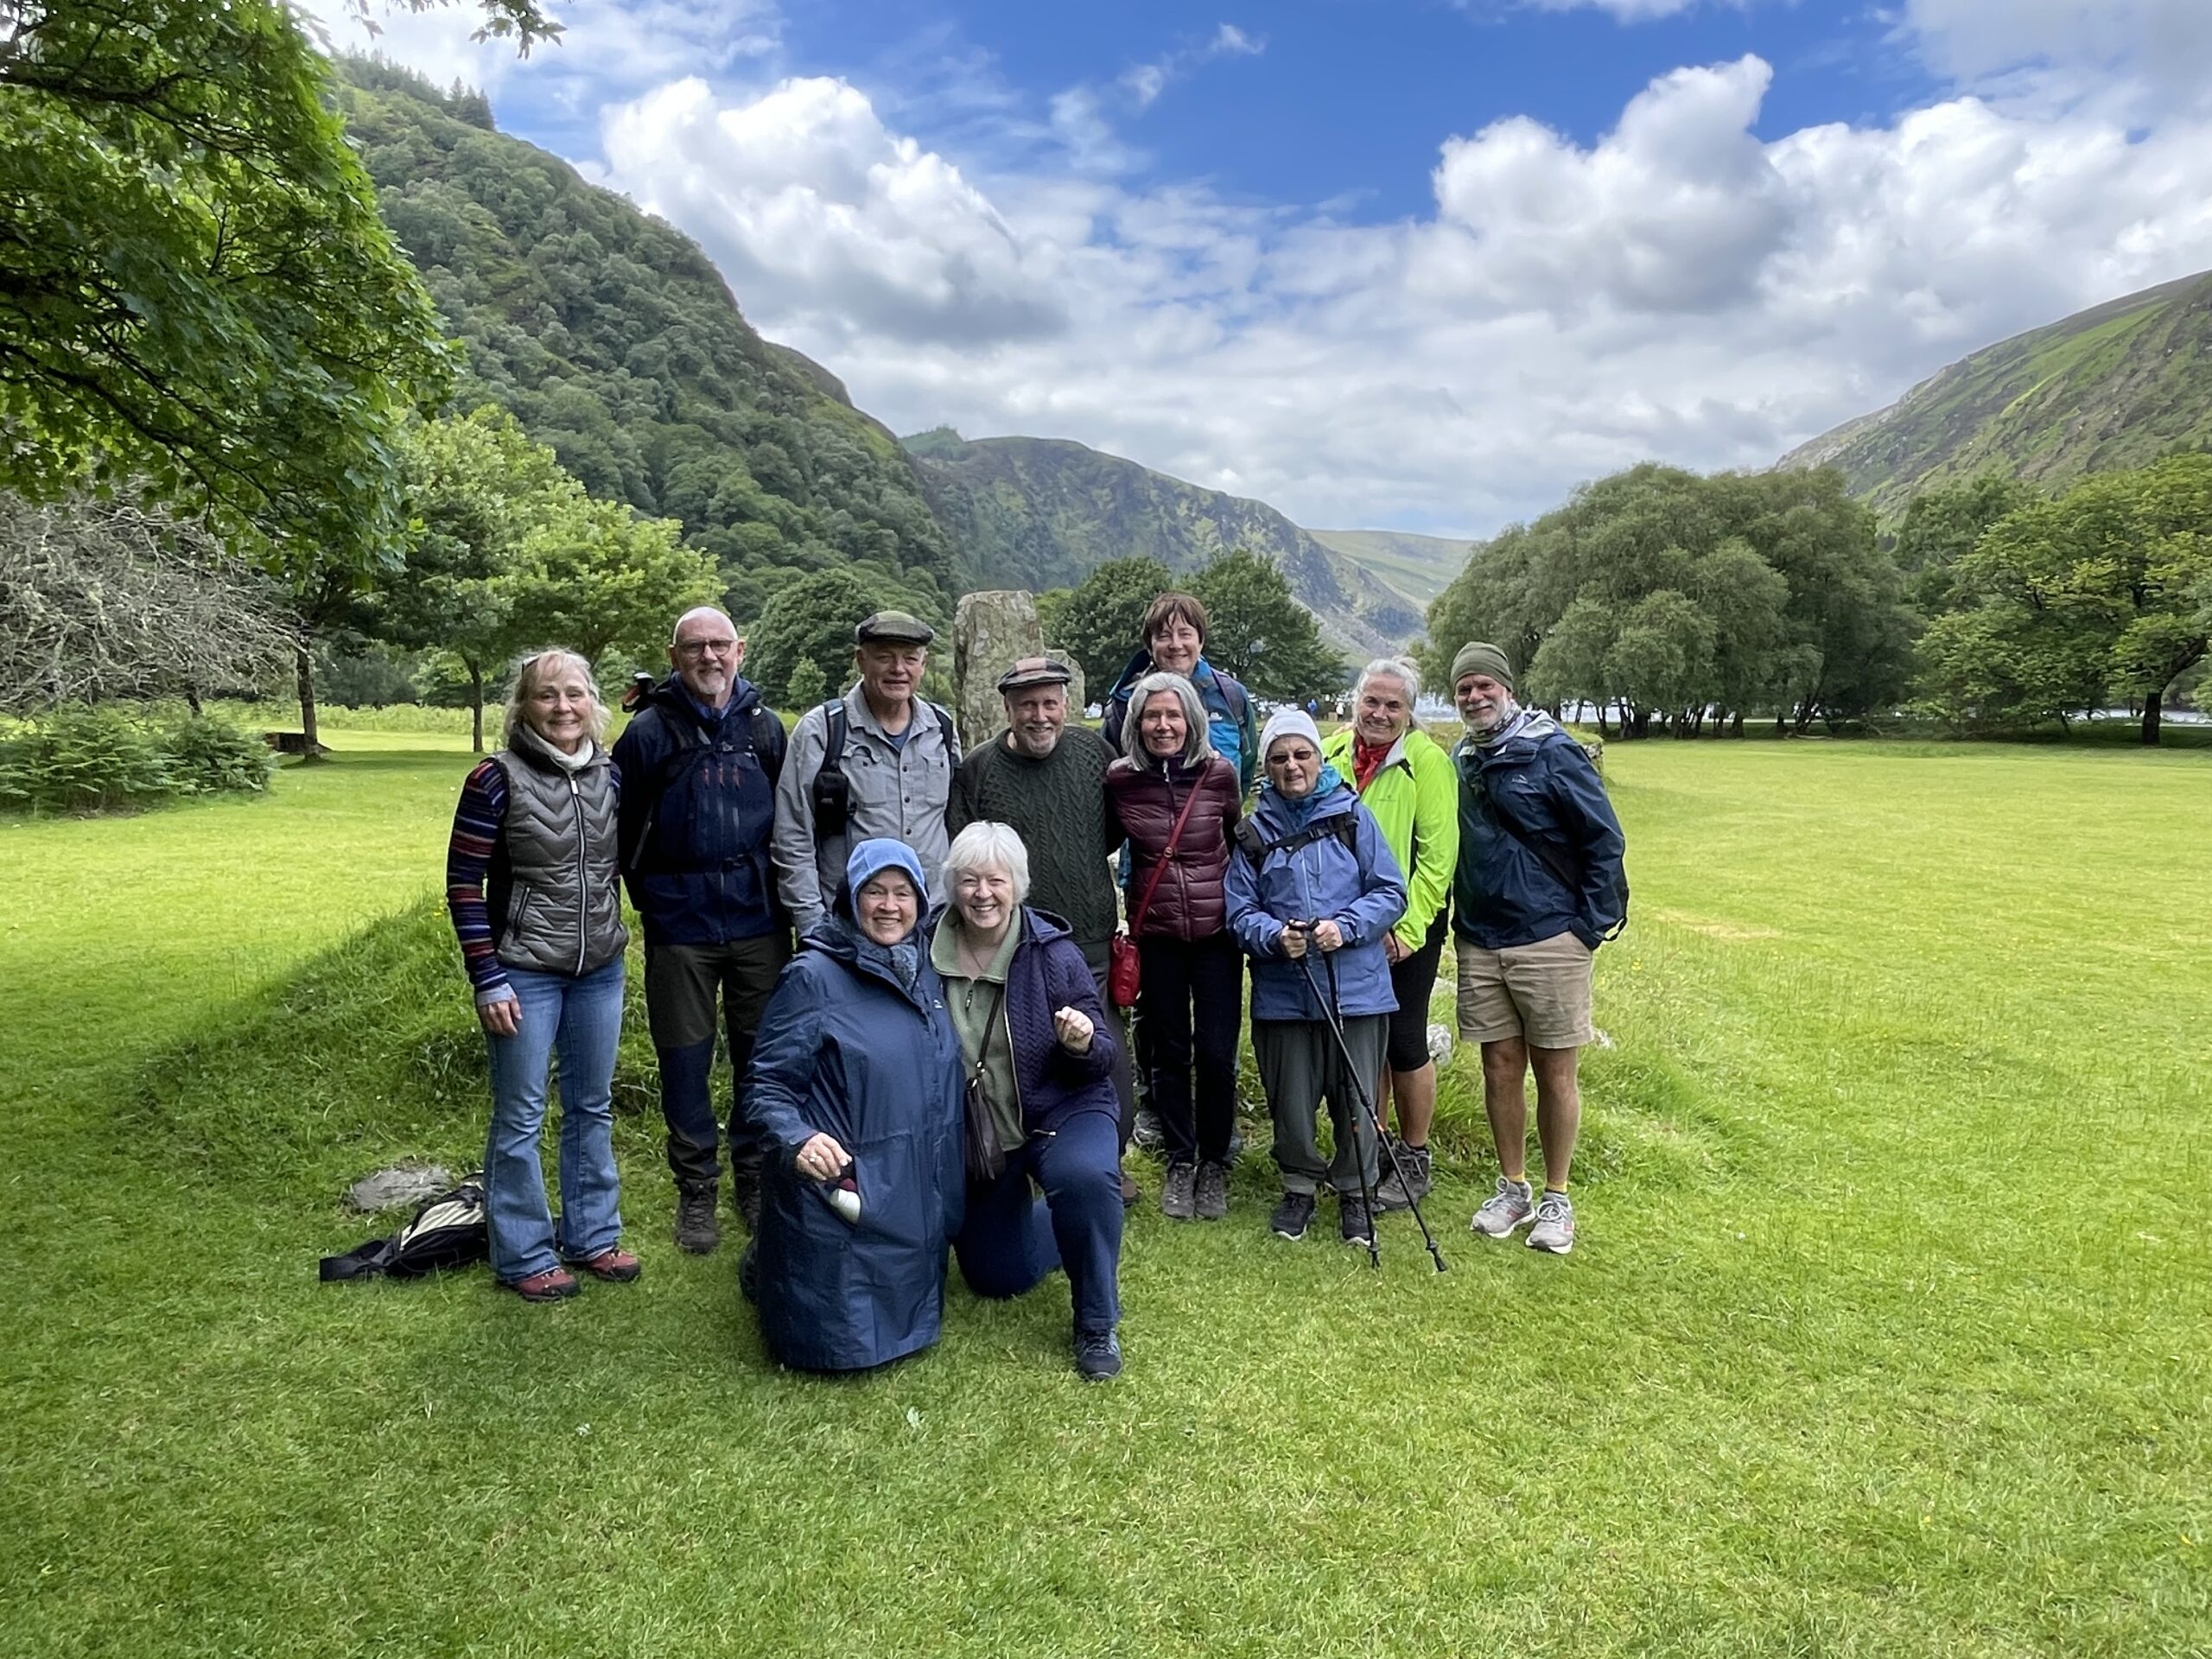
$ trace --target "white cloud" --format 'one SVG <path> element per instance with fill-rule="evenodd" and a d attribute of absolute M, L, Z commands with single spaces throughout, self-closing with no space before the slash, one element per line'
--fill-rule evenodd
<path fill-rule="evenodd" d="M 866 97 L 842 79 L 788 79 L 752 102 L 723 105 L 703 80 L 687 77 L 609 112 L 602 132 L 607 181 L 645 207 L 693 231 L 720 265 L 749 312 L 817 337 L 887 337 L 965 350 L 992 340 L 1054 332 L 1065 322 L 1054 247 L 1026 244 L 953 164 L 886 129 Z"/>
<path fill-rule="evenodd" d="M 1202 43 L 1180 47 L 1151 61 L 1134 66 L 1122 74 L 1118 84 L 1139 111 L 1148 106 L 1172 84 L 1205 63 L 1221 57 L 1258 55 L 1264 52 L 1266 43 L 1232 24 L 1224 22 L 1218 24 L 1213 35 Z"/>
<path fill-rule="evenodd" d="M 1893 397 L 1904 385 L 1987 341 L 2085 305 L 2212 264 L 2212 142 L 2187 124 L 2132 140 L 2125 130 L 2081 114 L 2032 120 L 1969 97 L 1912 112 L 1892 125 L 1811 128 L 1764 143 L 1751 132 L 1770 71 L 1756 58 L 1663 75 L 1593 145 L 1584 146 L 1522 119 L 1446 142 L 1434 171 L 1435 211 L 1408 224 L 1367 227 L 1224 203 L 1200 189 L 1138 190 L 1038 174 L 969 181 L 886 130 L 853 89 L 840 89 L 836 124 L 763 105 L 734 111 L 744 129 L 776 128 L 748 146 L 776 161 L 766 182 L 741 186 L 736 211 L 690 212 L 680 192 L 640 190 L 653 166 L 619 175 L 701 236 L 770 334 L 825 358 L 863 404 L 904 430 L 948 420 L 970 434 L 1069 435 L 1201 482 L 1273 500 L 1302 521 L 1482 531 L 1543 509 L 1577 481 L 1651 455 L 1697 466 L 1763 466 L 1797 439 Z M 894 234 L 876 226 L 885 196 L 866 169 L 831 167 L 822 152 L 858 142 L 873 163 L 936 181 Z M 744 204 L 743 194 L 795 173 L 813 181 L 779 220 Z M 729 184 L 729 159 L 691 158 Z M 796 264 L 801 250 L 833 250 L 828 262 Z"/>
<path fill-rule="evenodd" d="M 2212 10 L 2204 0 L 1904 0 L 1902 25 L 1930 66 L 1962 86 L 2021 93 L 2037 99 L 2129 104 L 2141 110 L 2204 108 L 2212 99 Z"/>

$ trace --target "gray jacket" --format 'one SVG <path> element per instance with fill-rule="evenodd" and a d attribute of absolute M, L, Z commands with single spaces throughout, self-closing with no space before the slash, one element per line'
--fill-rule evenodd
<path fill-rule="evenodd" d="M 618 786 L 607 752 L 594 743 L 592 759 L 572 773 L 548 757 L 540 741 L 526 728 L 517 734 L 516 746 L 492 756 L 505 777 L 509 798 L 501 834 L 506 865 L 503 913 L 495 922 L 498 959 L 510 967 L 578 976 L 595 970 L 622 954 L 629 938 L 621 919 L 617 874 Z"/>
<path fill-rule="evenodd" d="M 793 729 L 778 785 L 772 845 L 780 897 L 801 937 L 824 918 L 842 878 L 850 847 L 861 840 L 883 836 L 905 842 L 920 858 L 933 899 L 938 898 L 949 839 L 946 814 L 962 752 L 952 724 L 918 697 L 902 747 L 892 744 L 857 683 L 842 696 L 847 733 L 842 766 L 849 784 L 850 806 L 847 832 L 817 841 L 812 785 L 823 762 L 830 724 L 825 707 L 817 705 L 802 715 Z"/>

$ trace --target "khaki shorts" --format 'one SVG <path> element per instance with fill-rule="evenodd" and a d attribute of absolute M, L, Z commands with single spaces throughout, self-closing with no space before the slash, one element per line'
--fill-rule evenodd
<path fill-rule="evenodd" d="M 1593 952 L 1571 932 L 1563 931 L 1551 938 L 1499 950 L 1485 950 L 1460 937 L 1453 939 L 1457 964 L 1457 1017 L 1461 1041 L 1487 1042 L 1520 1038 L 1534 1047 L 1575 1049 L 1592 1042 Z"/>

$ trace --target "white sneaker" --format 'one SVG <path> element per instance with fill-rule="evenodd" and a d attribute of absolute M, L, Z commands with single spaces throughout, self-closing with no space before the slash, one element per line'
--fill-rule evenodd
<path fill-rule="evenodd" d="M 1532 1249 L 1558 1255 L 1570 1254 L 1573 1247 L 1575 1227 L 1573 1211 L 1570 1199 L 1563 1193 L 1545 1192 L 1535 1209 L 1535 1223 L 1526 1243 Z"/>
<path fill-rule="evenodd" d="M 1532 1190 L 1527 1181 L 1515 1182 L 1501 1176 L 1497 1181 L 1494 1194 L 1475 1211 L 1471 1222 L 1471 1230 L 1493 1238 L 1506 1239 L 1516 1229 L 1535 1219 L 1535 1207 Z"/>

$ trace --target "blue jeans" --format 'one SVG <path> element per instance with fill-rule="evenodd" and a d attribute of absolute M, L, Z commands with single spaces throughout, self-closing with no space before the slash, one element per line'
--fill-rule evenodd
<path fill-rule="evenodd" d="M 617 1172 L 613 1154 L 611 1084 L 623 1008 L 625 960 L 619 957 L 604 967 L 580 977 L 508 967 L 507 976 L 520 1001 L 518 1029 L 513 1037 L 488 1036 L 493 1107 L 485 1164 L 491 1262 L 496 1278 L 511 1283 L 556 1267 L 562 1259 L 582 1261 L 615 1246 L 620 1239 Z M 539 1149 L 548 1098 L 548 1062 L 557 1052 L 561 1096 L 559 1181 L 562 1212 L 558 1245 L 547 1202 Z"/>
<path fill-rule="evenodd" d="M 1085 1111 L 1067 1117 L 1056 1135 L 1033 1134 L 1022 1147 L 1010 1152 L 998 1180 L 966 1187 L 965 1220 L 953 1243 L 963 1280 L 976 1294 L 992 1299 L 1018 1296 L 1040 1281 L 1053 1268 L 1065 1265 L 1069 1277 L 1075 1325 L 1080 1330 L 1111 1331 L 1118 1323 L 1117 1268 L 1124 1223 L 1117 1122 L 1110 1114 Z M 1033 1201 L 1029 1194 L 1032 1176 L 1045 1195 Z"/>

